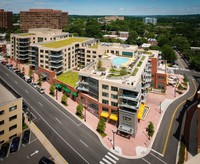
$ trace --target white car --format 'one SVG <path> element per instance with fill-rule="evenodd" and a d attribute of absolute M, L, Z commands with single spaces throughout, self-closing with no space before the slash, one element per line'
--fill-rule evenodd
<path fill-rule="evenodd" d="M 45 89 L 44 88 L 40 88 L 38 85 L 36 88 L 38 92 L 41 92 L 39 93 L 44 94 L 45 93 Z"/>

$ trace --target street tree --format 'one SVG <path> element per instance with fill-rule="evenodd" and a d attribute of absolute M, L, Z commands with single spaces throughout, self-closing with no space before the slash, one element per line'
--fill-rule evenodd
<path fill-rule="evenodd" d="M 29 71 L 28 74 L 31 79 L 33 78 L 33 73 L 34 73 L 31 67 L 29 67 Z"/>
<path fill-rule="evenodd" d="M 166 59 L 168 63 L 174 64 L 174 62 L 177 58 L 177 57 L 174 51 L 170 45 L 164 45 L 162 48 L 162 57 L 165 61 Z"/>
<path fill-rule="evenodd" d="M 97 132 L 98 132 L 102 135 L 103 134 L 105 134 L 105 130 L 106 126 L 105 119 L 102 117 L 101 117 L 98 123 L 97 130 L 96 128 Z"/>
<path fill-rule="evenodd" d="M 80 117 L 81 119 L 83 116 L 83 112 L 82 114 L 83 110 L 83 106 L 84 105 L 81 104 L 77 105 L 76 111 L 76 115 Z"/>
<path fill-rule="evenodd" d="M 53 96 L 54 96 L 55 92 L 55 86 L 53 85 L 51 85 L 49 89 L 50 92 L 48 93 Z"/>
<path fill-rule="evenodd" d="M 42 79 L 40 74 L 38 77 L 37 83 L 38 81 L 38 86 L 40 86 L 41 88 L 42 84 Z"/>
<path fill-rule="evenodd" d="M 148 133 L 149 139 L 153 136 L 154 132 L 154 126 L 152 122 L 149 122 L 148 129 Z"/>
<path fill-rule="evenodd" d="M 61 103 L 66 106 L 67 106 L 67 96 L 68 95 L 64 94 L 63 95 L 61 98 Z"/>

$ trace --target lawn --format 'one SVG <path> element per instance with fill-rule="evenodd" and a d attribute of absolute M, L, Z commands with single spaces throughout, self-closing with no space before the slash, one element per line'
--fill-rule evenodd
<path fill-rule="evenodd" d="M 77 82 L 78 82 L 78 72 L 69 71 L 67 72 L 66 72 L 58 76 L 57 79 L 73 87 L 75 87 Z"/>
<path fill-rule="evenodd" d="M 61 40 L 47 43 L 43 43 L 42 45 L 49 48 L 58 48 L 63 47 L 69 45 L 73 43 L 86 41 L 88 39 L 86 38 L 68 38 L 70 39 Z"/>

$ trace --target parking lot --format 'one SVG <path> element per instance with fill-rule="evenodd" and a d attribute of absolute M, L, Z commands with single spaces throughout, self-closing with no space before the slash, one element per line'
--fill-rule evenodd
<path fill-rule="evenodd" d="M 46 156 L 48 158 L 50 158 L 50 155 L 41 143 L 33 133 L 30 133 L 30 139 L 28 143 L 23 145 L 21 141 L 19 147 L 18 151 L 11 153 L 8 150 L 8 153 L 6 157 L 2 158 L 0 158 L 0 163 L 9 164 L 24 164 L 22 163 L 34 164 L 38 163 L 41 157 Z"/>

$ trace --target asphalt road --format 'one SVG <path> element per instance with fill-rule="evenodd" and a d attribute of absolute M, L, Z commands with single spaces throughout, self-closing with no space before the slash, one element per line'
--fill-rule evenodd
<path fill-rule="evenodd" d="M 0 64 L 0 77 L 4 80 L 18 92 L 30 106 L 31 109 L 36 118 L 35 123 L 38 127 L 66 160 L 70 163 L 75 164 L 73 163 L 82 164 L 87 163 L 94 164 L 99 163 L 108 156 L 117 163 L 122 164 L 135 164 L 133 163 L 142 164 L 150 163 L 154 164 L 167 163 L 173 164 L 176 160 L 176 156 L 178 145 L 178 141 L 180 137 L 180 129 L 182 122 L 183 115 L 187 107 L 185 104 L 186 99 L 191 98 L 187 102 L 189 104 L 192 97 L 195 92 L 195 84 L 193 81 L 193 77 L 190 78 L 190 89 L 188 93 L 181 98 L 171 104 L 168 108 L 165 114 L 163 119 L 159 130 L 154 143 L 152 149 L 148 155 L 142 158 L 138 159 L 127 159 L 111 154 L 101 143 L 98 138 L 94 133 L 56 102 L 48 97 L 47 95 L 42 95 L 38 92 L 32 87 L 14 73 L 6 68 L 6 67 Z"/>

